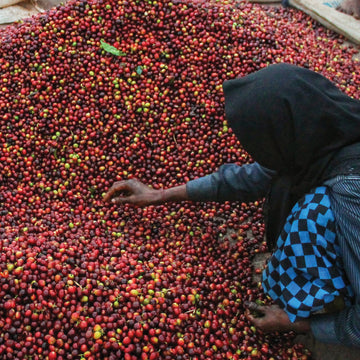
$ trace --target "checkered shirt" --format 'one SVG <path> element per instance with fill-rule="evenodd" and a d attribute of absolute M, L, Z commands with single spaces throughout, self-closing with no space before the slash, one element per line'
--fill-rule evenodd
<path fill-rule="evenodd" d="M 278 239 L 276 250 L 270 259 L 263 273 L 263 289 L 277 304 L 287 312 L 289 319 L 293 322 L 300 319 L 307 318 L 312 314 L 324 309 L 326 305 L 332 302 L 338 297 L 342 297 L 346 305 L 350 305 L 354 293 L 347 279 L 343 268 L 341 250 L 337 243 L 334 217 L 330 205 L 328 190 L 327 186 L 321 186 L 312 191 L 295 204 Z"/>

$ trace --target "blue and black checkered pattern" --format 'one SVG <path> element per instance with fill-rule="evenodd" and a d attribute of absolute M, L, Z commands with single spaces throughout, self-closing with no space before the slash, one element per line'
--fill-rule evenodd
<path fill-rule="evenodd" d="M 277 304 L 287 312 L 289 319 L 293 322 L 300 319 L 307 318 L 313 313 L 324 309 L 325 305 L 333 302 L 335 298 L 341 296 L 345 301 L 346 305 L 350 305 L 353 292 L 344 272 L 340 248 L 337 243 L 334 217 L 330 205 L 327 186 L 321 186 L 304 196 L 293 208 L 287 219 L 283 230 L 278 240 L 276 249 L 269 261 L 263 275 L 263 289 Z"/>

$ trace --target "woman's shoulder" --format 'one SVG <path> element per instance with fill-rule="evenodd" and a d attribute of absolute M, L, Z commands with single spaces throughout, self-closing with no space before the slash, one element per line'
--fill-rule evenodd
<path fill-rule="evenodd" d="M 320 224 L 325 224 L 329 221 L 331 222 L 335 220 L 331 209 L 331 205 L 329 193 L 329 188 L 326 186 L 319 186 L 312 189 L 299 200 L 295 205 L 292 210 L 292 214 L 293 218 L 309 221 Z"/>

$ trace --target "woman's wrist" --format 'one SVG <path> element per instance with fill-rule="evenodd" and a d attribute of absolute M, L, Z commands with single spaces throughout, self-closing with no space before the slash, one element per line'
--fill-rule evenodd
<path fill-rule="evenodd" d="M 297 321 L 292 324 L 292 330 L 296 332 L 297 333 L 301 334 L 302 333 L 306 333 L 310 332 L 311 328 L 310 324 L 310 320 L 299 320 L 301 321 Z"/>
<path fill-rule="evenodd" d="M 156 203 L 161 204 L 165 203 L 166 202 L 173 201 L 177 202 L 189 200 L 186 190 L 186 185 L 182 185 L 178 186 L 166 189 L 160 188 L 162 189 L 157 190 L 157 198 Z"/>

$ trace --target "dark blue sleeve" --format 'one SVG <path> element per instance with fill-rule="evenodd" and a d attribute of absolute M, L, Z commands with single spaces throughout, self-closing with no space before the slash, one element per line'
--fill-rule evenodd
<path fill-rule="evenodd" d="M 347 346 L 353 346 L 360 347 L 360 332 L 359 328 L 360 318 L 360 304 L 356 304 L 346 308 L 339 313 L 314 316 L 311 320 L 311 329 L 314 336 L 317 340 L 327 343 L 340 344 Z"/>
<path fill-rule="evenodd" d="M 360 176 L 357 174 L 346 175 L 340 175 L 328 180 L 325 184 L 330 190 L 330 200 L 336 223 L 337 230 L 337 240 L 341 249 L 343 266 L 354 291 L 355 297 L 352 306 L 347 307 L 338 313 L 314 317 L 311 322 L 311 326 L 314 337 L 321 341 L 342 344 L 348 346 L 360 347 L 360 269 L 359 265 L 360 261 L 360 240 L 359 236 L 360 230 Z"/>
<path fill-rule="evenodd" d="M 234 164 L 226 164 L 221 166 L 217 172 L 188 182 L 186 186 L 188 197 L 194 201 L 214 201 L 218 202 L 231 201 L 237 201 L 246 202 L 255 201 L 264 197 L 267 193 L 272 178 L 275 174 L 274 171 L 263 167 L 256 163 L 246 164 L 241 166 Z"/>

